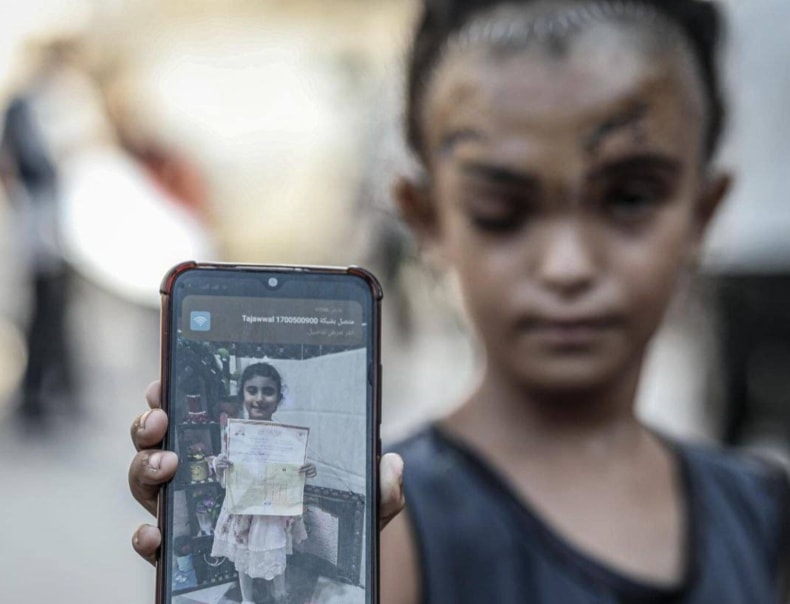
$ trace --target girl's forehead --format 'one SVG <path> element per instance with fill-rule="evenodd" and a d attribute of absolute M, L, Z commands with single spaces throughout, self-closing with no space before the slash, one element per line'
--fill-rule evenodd
<path fill-rule="evenodd" d="M 683 52 L 657 52 L 641 43 L 635 31 L 603 23 L 592 25 L 575 35 L 562 57 L 551 56 L 540 48 L 529 48 L 504 55 L 481 46 L 457 50 L 454 54 L 446 56 L 435 72 L 425 100 L 423 116 L 429 147 L 435 149 L 457 133 L 497 134 L 501 131 L 512 134 L 521 132 L 554 136 L 578 134 L 615 115 L 639 107 L 654 120 L 664 120 L 668 129 L 703 119 L 703 100 L 701 84 L 695 73 L 692 59 Z"/>
<path fill-rule="evenodd" d="M 248 379 L 246 383 L 249 384 L 261 385 L 272 384 L 276 383 L 274 379 L 270 377 L 267 377 L 256 375 Z"/>

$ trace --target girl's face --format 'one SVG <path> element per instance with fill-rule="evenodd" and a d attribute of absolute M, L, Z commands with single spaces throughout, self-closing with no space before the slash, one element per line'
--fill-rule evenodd
<path fill-rule="evenodd" d="M 683 268 L 694 260 L 705 225 L 726 187 L 725 180 L 704 177 L 702 155 L 704 114 L 701 85 L 683 52 L 650 53 L 635 34 L 601 22 L 575 35 L 564 57 L 552 57 L 537 47 L 496 59 L 485 49 L 463 49 L 449 55 L 433 74 L 423 105 L 423 123 L 430 176 L 428 192 L 407 184 L 399 189 L 403 211 L 422 237 L 456 272 L 470 317 L 488 354 L 489 369 L 538 391 L 570 393 L 602 387 L 640 365 L 647 342 L 657 328 Z"/>
<path fill-rule="evenodd" d="M 258 376 L 253 376 L 244 383 L 243 388 L 244 403 L 249 415 L 249 419 L 256 420 L 270 421 L 279 404 L 280 394 L 277 383 L 273 378 Z"/>

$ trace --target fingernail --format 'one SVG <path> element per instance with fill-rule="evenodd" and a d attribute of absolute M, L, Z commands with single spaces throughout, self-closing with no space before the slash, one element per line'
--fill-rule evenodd
<path fill-rule="evenodd" d="M 159 452 L 154 452 L 156 453 L 151 454 L 148 460 L 148 464 L 150 468 L 157 471 L 160 470 L 163 453 Z"/>
<path fill-rule="evenodd" d="M 139 429 L 141 430 L 145 428 L 145 425 L 148 418 L 153 411 L 153 409 L 149 409 L 149 410 L 145 412 L 142 416 L 140 420 Z"/>

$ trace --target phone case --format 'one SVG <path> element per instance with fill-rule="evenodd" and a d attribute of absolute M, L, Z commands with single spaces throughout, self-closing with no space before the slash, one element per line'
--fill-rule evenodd
<path fill-rule="evenodd" d="M 341 267 L 239 264 L 235 263 L 205 263 L 187 261 L 173 267 L 164 277 L 160 288 L 161 298 L 160 366 L 162 390 L 162 408 L 170 414 L 169 388 L 171 359 L 170 354 L 173 287 L 178 277 L 188 271 L 199 269 L 206 270 L 280 272 L 286 274 L 340 274 L 353 275 L 365 281 L 370 289 L 373 300 L 373 314 L 371 327 L 373 331 L 373 364 L 368 373 L 372 378 L 374 399 L 368 411 L 373 414 L 374 438 L 373 448 L 376 462 L 370 465 L 373 488 L 371 493 L 373 528 L 367 538 L 370 542 L 371 558 L 367 561 L 371 565 L 370 584 L 365 588 L 371 592 L 373 603 L 379 603 L 379 506 L 380 502 L 379 475 L 379 465 L 381 454 L 380 426 L 381 418 L 381 383 L 382 371 L 380 354 L 381 326 L 380 315 L 383 293 L 380 283 L 374 275 L 365 269 L 357 266 Z M 170 555 L 164 530 L 168 525 L 166 491 L 171 486 L 166 484 L 158 501 L 158 524 L 163 537 L 156 574 L 156 604 L 166 604 L 166 583 L 169 579 L 165 574 L 163 560 L 167 560 Z M 168 448 L 169 431 L 162 446 Z"/>

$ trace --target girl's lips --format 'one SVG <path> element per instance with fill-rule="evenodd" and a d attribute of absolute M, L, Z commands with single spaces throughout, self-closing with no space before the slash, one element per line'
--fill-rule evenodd
<path fill-rule="evenodd" d="M 553 347 L 564 348 L 581 348 L 588 347 L 595 343 L 603 336 L 610 332 L 621 323 L 616 317 L 607 317 L 547 319 L 533 319 L 522 322 L 522 329 L 526 333 Z"/>

